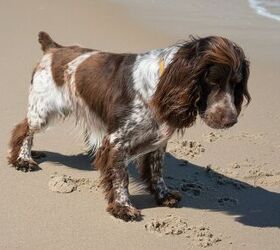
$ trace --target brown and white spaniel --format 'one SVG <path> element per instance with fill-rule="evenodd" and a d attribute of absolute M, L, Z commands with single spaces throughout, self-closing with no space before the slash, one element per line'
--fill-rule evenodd
<path fill-rule="evenodd" d="M 127 169 L 129 162 L 137 162 L 141 176 L 155 197 L 158 204 L 166 206 L 176 206 L 181 197 L 179 193 L 168 189 L 163 178 L 163 166 L 166 144 L 175 131 L 192 126 L 198 114 L 207 125 L 216 129 L 228 128 L 234 125 L 241 110 L 244 97 L 250 101 L 247 85 L 249 74 L 249 63 L 240 47 L 226 38 L 214 36 L 199 38 L 190 37 L 190 40 L 167 48 L 154 50 L 141 54 L 117 54 L 73 46 L 63 46 L 53 41 L 47 33 L 39 32 L 39 38 L 44 54 L 34 70 L 32 77 L 27 117 L 13 129 L 10 145 L 9 163 L 19 170 L 28 171 L 36 169 L 37 165 L 33 158 L 32 143 L 34 134 L 47 127 L 50 121 L 58 117 L 65 117 L 73 114 L 76 118 L 77 123 L 82 125 L 86 141 L 95 156 L 93 164 L 100 170 L 102 184 L 108 204 L 107 211 L 116 217 L 126 220 L 135 220 L 141 217 L 140 211 L 135 208 L 130 201 L 128 187 L 129 181 Z"/>

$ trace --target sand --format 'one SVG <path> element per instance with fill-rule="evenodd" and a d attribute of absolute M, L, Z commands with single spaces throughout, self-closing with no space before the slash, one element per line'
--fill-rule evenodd
<path fill-rule="evenodd" d="M 65 175 L 59 176 L 55 175 L 52 175 L 50 180 L 48 184 L 48 187 L 50 191 L 60 193 L 70 193 L 75 191 L 79 191 L 86 190 L 91 192 L 93 191 L 97 191 L 100 185 L 98 180 L 94 181 L 88 178 L 76 178 L 69 176 Z"/>
<path fill-rule="evenodd" d="M 193 226 L 188 223 L 184 218 L 177 217 L 171 214 L 159 219 L 151 219 L 153 220 L 144 225 L 147 232 L 156 233 L 162 236 L 170 235 L 171 236 L 177 236 L 179 235 L 188 239 L 191 239 L 192 243 L 197 246 L 205 248 L 216 244 L 222 241 L 222 234 L 218 237 L 213 235 L 210 229 L 207 225 L 203 225 Z"/>
<path fill-rule="evenodd" d="M 1 70 L 0 93 L 1 130 L 0 135 L 0 249 L 202 249 L 280 249 L 280 116 L 279 112 L 280 78 L 279 22 L 255 14 L 246 1 L 201 0 L 151 1 L 72 1 L 12 0 L 0 2 L 0 15 L 1 49 L 0 66 Z M 25 116 L 28 92 L 32 69 L 41 54 L 37 41 L 37 32 L 45 29 L 59 42 L 66 44 L 77 43 L 89 47 L 118 52 L 137 52 L 159 47 L 165 47 L 192 34 L 202 36 L 212 34 L 225 36 L 237 42 L 243 47 L 251 62 L 251 72 L 249 87 L 253 100 L 249 107 L 243 110 L 237 125 L 227 131 L 216 131 L 207 127 L 199 119 L 193 128 L 186 130 L 183 138 L 175 134 L 168 146 L 166 160 L 166 179 L 169 186 L 182 192 L 183 198 L 178 208 L 157 207 L 153 198 L 144 189 L 133 166 L 130 169 L 130 191 L 133 204 L 142 211 L 143 221 L 126 223 L 110 216 L 105 210 L 106 204 L 98 183 L 99 172 L 92 169 L 81 138 L 71 119 L 57 124 L 35 138 L 35 149 L 45 152 L 46 157 L 39 160 L 41 170 L 29 173 L 18 172 L 8 166 L 6 161 L 7 145 L 11 128 Z"/>

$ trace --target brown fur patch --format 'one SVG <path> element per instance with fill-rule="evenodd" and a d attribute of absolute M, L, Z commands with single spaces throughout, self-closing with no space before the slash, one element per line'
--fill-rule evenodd
<path fill-rule="evenodd" d="M 11 150 L 8 157 L 8 163 L 15 166 L 16 165 L 20 150 L 24 140 L 27 136 L 29 131 L 29 128 L 27 118 L 25 118 L 22 122 L 15 126 L 15 128 L 13 129 L 11 138 L 9 144 L 10 150 Z"/>
<path fill-rule="evenodd" d="M 101 118 L 104 123 L 108 124 L 108 133 L 112 133 L 116 129 L 120 127 L 124 118 L 128 115 L 131 108 L 131 104 L 135 94 L 133 87 L 131 74 L 133 65 L 137 56 L 133 54 L 121 54 L 105 53 L 101 52 L 88 58 L 78 66 L 75 77 L 77 91 L 84 100 L 90 109 L 96 113 Z"/>
<path fill-rule="evenodd" d="M 109 203 L 113 203 L 114 199 L 113 180 L 116 178 L 116 173 L 114 170 L 114 161 L 117 155 L 116 149 L 115 151 L 112 144 L 111 145 L 108 138 L 104 138 L 102 145 L 98 150 L 96 154 L 94 162 L 93 162 L 95 167 L 99 170 L 100 170 L 101 176 L 101 184 L 103 188 L 105 194 L 105 198 L 107 199 Z"/>
<path fill-rule="evenodd" d="M 51 49 L 50 51 L 52 54 L 52 65 L 51 65 L 53 77 L 55 82 L 58 86 L 62 86 L 65 82 L 64 77 L 64 72 L 67 68 L 67 64 L 79 56 L 85 53 L 93 51 L 94 50 L 83 48 L 81 48 L 77 46 L 73 46 L 69 47 L 65 47 L 56 49 Z"/>

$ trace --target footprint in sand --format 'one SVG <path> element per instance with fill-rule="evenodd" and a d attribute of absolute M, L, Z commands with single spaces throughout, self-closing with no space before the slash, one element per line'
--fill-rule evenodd
<path fill-rule="evenodd" d="M 192 140 L 190 141 L 183 141 L 181 144 L 185 152 L 185 155 L 190 156 L 192 158 L 193 158 L 199 155 L 204 152 L 205 152 L 205 149 L 200 142 L 197 142 Z"/>
<path fill-rule="evenodd" d="M 208 134 L 204 135 L 206 141 L 209 142 L 214 142 L 220 139 L 221 137 L 222 139 L 222 135 L 221 134 L 213 133 L 215 132 L 211 132 Z"/>
<path fill-rule="evenodd" d="M 202 186 L 198 184 L 194 183 L 185 183 L 183 182 L 180 187 L 180 188 L 182 191 L 187 193 L 188 194 L 195 196 L 200 196 L 202 190 Z"/>
<path fill-rule="evenodd" d="M 177 217 L 173 215 L 167 215 L 167 216 L 161 219 L 152 219 L 152 221 L 146 224 L 145 225 L 145 229 L 150 232 L 154 232 L 158 233 L 162 235 L 177 235 L 186 234 L 190 229 L 187 221 L 181 218 Z"/>
<path fill-rule="evenodd" d="M 208 226 L 201 225 L 203 226 L 194 226 L 193 229 L 193 239 L 192 239 L 196 244 L 197 245 L 204 248 L 211 246 L 221 241 L 222 241 L 221 237 L 214 237 L 213 233 L 211 231 Z"/>
<path fill-rule="evenodd" d="M 69 177 L 65 176 L 55 176 L 49 181 L 48 185 L 50 190 L 54 192 L 63 193 L 70 193 L 76 190 L 77 188 L 77 186 L 74 180 Z"/>
<path fill-rule="evenodd" d="M 200 142 L 192 140 L 185 140 L 181 141 L 175 140 L 176 141 L 171 141 L 169 144 L 169 149 L 168 151 L 175 154 L 176 155 L 186 157 L 186 156 L 189 157 L 193 158 L 198 156 L 206 150 L 205 148 Z"/>
<path fill-rule="evenodd" d="M 145 224 L 145 228 L 147 232 L 156 233 L 160 235 L 180 236 L 178 235 L 184 236 L 189 239 L 197 245 L 201 247 L 205 247 L 212 246 L 222 240 L 221 237 L 215 237 L 208 226 L 204 225 L 195 226 L 191 225 L 188 221 L 183 218 L 172 215 L 167 215 L 166 217 L 159 219 L 153 219 L 148 223 Z"/>
<path fill-rule="evenodd" d="M 221 186 L 225 185 L 229 185 L 234 187 L 235 189 L 239 190 L 244 189 L 250 187 L 247 184 L 237 180 L 229 178 L 212 170 L 212 169 L 211 165 L 208 165 L 205 170 L 207 174 L 216 184 Z"/>
<path fill-rule="evenodd" d="M 98 189 L 99 185 L 97 181 L 95 181 L 85 178 L 74 178 L 70 176 L 64 175 L 62 176 L 51 176 L 51 179 L 48 184 L 49 189 L 54 192 L 63 193 L 70 193 L 77 190 L 80 191 L 84 189 L 86 189 L 90 191 Z"/>
<path fill-rule="evenodd" d="M 276 170 L 271 169 L 270 171 L 262 170 L 262 166 L 264 165 L 261 165 L 254 168 L 252 168 L 246 171 L 246 173 L 244 177 L 245 180 L 252 180 L 254 183 L 254 185 L 275 186 L 279 186 L 280 182 L 280 172 Z"/>
<path fill-rule="evenodd" d="M 218 200 L 218 204 L 221 206 L 229 207 L 236 206 L 238 204 L 238 200 L 234 198 L 230 197 L 222 197 L 224 198 L 219 198 Z"/>

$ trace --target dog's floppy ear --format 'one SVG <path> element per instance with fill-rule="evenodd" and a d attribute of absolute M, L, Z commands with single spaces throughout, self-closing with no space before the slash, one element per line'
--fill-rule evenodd
<path fill-rule="evenodd" d="M 245 98 L 247 102 L 246 104 L 247 106 L 250 102 L 251 100 L 251 97 L 248 90 L 247 84 L 250 72 L 249 66 L 251 65 L 247 59 L 244 59 L 242 65 L 242 79 L 240 83 L 236 86 L 235 91 L 235 105 L 238 113 L 242 112 L 241 111 L 244 98 Z"/>
<path fill-rule="evenodd" d="M 172 61 L 164 71 L 159 80 L 158 86 L 152 100 L 152 104 L 155 108 L 156 114 L 160 120 L 166 122 L 171 126 L 179 129 L 191 126 L 195 121 L 197 114 L 197 105 L 200 95 L 200 85 L 198 84 L 202 71 L 203 71 L 199 62 L 199 56 L 197 56 L 197 40 L 193 39 L 192 41 L 182 46 L 174 56 Z"/>

